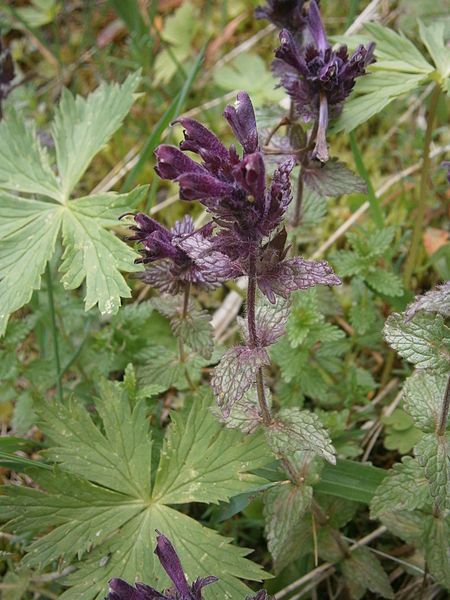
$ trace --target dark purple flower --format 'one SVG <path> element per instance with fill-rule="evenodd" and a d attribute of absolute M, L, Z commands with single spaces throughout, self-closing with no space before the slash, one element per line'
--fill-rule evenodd
<path fill-rule="evenodd" d="M 234 146 L 226 148 L 215 135 L 193 119 L 182 119 L 178 121 L 184 128 L 185 140 L 180 144 L 180 149 L 163 144 L 156 150 L 157 162 L 156 171 L 163 178 L 175 180 L 180 186 L 180 198 L 187 200 L 199 200 L 213 216 L 214 221 L 220 226 L 221 232 L 217 237 L 217 247 L 232 258 L 245 257 L 279 226 L 291 199 L 289 174 L 295 163 L 290 158 L 274 173 L 272 185 L 266 188 L 266 174 L 263 156 L 259 148 L 255 115 L 249 96 L 243 92 L 239 92 L 236 104 L 225 109 L 224 114 L 243 149 L 243 157 L 239 156 Z M 201 164 L 184 155 L 185 151 L 195 152 L 202 159 Z"/>
<path fill-rule="evenodd" d="M 15 70 L 10 50 L 4 47 L 0 38 L 0 120 L 2 117 L 2 101 L 9 95 L 11 88 L 11 84 L 15 76 Z"/>
<path fill-rule="evenodd" d="M 313 156 L 324 162 L 328 159 L 326 133 L 329 117 L 336 117 L 342 109 L 342 104 L 354 87 L 356 78 L 366 73 L 366 66 L 373 62 L 373 55 L 375 44 L 371 43 L 366 47 L 360 45 L 350 57 L 346 45 L 334 51 L 328 42 L 316 0 L 311 0 L 307 20 L 307 24 L 314 43 L 301 48 L 287 28 L 280 33 L 281 46 L 275 52 L 276 58 L 273 63 L 273 71 L 280 77 L 282 85 L 293 100 L 298 113 L 306 121 L 315 120 L 318 128 Z"/>
<path fill-rule="evenodd" d="M 268 0 L 264 6 L 258 6 L 255 10 L 255 17 L 258 19 L 266 19 L 281 29 L 285 28 L 290 30 L 295 35 L 301 37 L 303 29 L 306 25 L 306 21 L 304 13 L 304 8 L 305 0 Z"/>
<path fill-rule="evenodd" d="M 127 239 L 140 242 L 142 246 L 140 251 L 143 258 L 137 260 L 146 266 L 145 272 L 139 276 L 145 282 L 165 292 L 176 294 L 188 283 L 196 284 L 209 288 L 213 287 L 227 279 L 234 277 L 236 270 L 228 257 L 215 249 L 213 233 L 213 224 L 208 224 L 195 232 L 192 218 L 187 214 L 181 221 L 177 221 L 172 229 L 168 230 L 156 221 L 142 213 L 138 213 L 135 217 L 136 225 L 131 227 L 135 234 Z"/>
<path fill-rule="evenodd" d="M 170 540 L 158 532 L 157 541 L 155 552 L 162 566 L 174 585 L 161 593 L 146 584 L 141 583 L 137 583 L 133 586 L 120 579 L 113 579 L 109 581 L 110 592 L 106 600 L 155 600 L 159 599 L 168 600 L 202 600 L 202 588 L 217 581 L 217 577 L 211 576 L 204 578 L 199 578 L 190 586 L 187 581 L 179 558 Z"/>

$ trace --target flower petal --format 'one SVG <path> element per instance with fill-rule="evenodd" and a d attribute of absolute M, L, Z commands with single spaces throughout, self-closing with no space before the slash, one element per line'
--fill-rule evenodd
<path fill-rule="evenodd" d="M 155 170 L 160 177 L 164 179 L 168 179 L 172 180 L 185 173 L 206 173 L 204 167 L 193 160 L 176 147 L 166 144 L 162 144 L 154 151 L 157 158 L 157 163 Z"/>
<path fill-rule="evenodd" d="M 319 8 L 315 0 L 311 0 L 310 6 L 307 19 L 309 29 L 314 40 L 319 50 L 325 51 L 329 46 L 321 17 Z"/>
<path fill-rule="evenodd" d="M 170 540 L 162 534 L 158 532 L 155 552 L 162 566 L 173 583 L 176 589 L 182 597 L 190 598 L 190 589 L 188 584 L 179 558 Z"/>
<path fill-rule="evenodd" d="M 254 153 L 258 147 L 258 136 L 256 124 L 256 120 L 253 106 L 249 96 L 246 92 L 239 92 L 237 96 L 237 100 L 234 106 L 228 105 L 224 111 L 224 115 L 242 146 L 245 154 Z"/>

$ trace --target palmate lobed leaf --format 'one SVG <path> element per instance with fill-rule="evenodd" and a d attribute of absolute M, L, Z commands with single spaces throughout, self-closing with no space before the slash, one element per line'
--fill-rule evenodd
<path fill-rule="evenodd" d="M 0 124 L 0 188 L 20 193 L 46 197 L 47 201 L 21 197 L 0 191 L 0 278 L 1 282 L 0 303 L 0 336 L 4 333 L 10 315 L 30 300 L 33 290 L 38 289 L 46 264 L 52 256 L 61 226 L 66 247 L 62 268 L 65 273 L 62 280 L 68 289 L 76 288 L 86 279 L 86 311 L 98 303 L 101 312 L 107 314 L 117 313 L 121 297 L 129 297 L 130 291 L 120 271 L 132 272 L 140 269 L 133 262 L 138 255 L 112 233 L 104 229 L 118 224 L 117 218 L 143 198 L 147 188 L 140 188 L 130 194 L 100 194 L 69 201 L 69 195 L 93 158 L 121 124 L 134 100 L 134 92 L 139 82 L 139 73 L 134 73 L 121 86 L 103 84 L 86 99 L 73 98 L 67 90 L 56 112 L 53 131 L 56 146 L 59 180 L 52 171 L 46 151 L 42 148 L 32 127 L 28 127 L 12 110 Z"/>
<path fill-rule="evenodd" d="M 66 408 L 56 404 L 40 407 L 46 433 L 56 444 L 46 454 L 60 465 L 54 471 L 32 472 L 41 489 L 6 486 L 0 503 L 12 531 L 32 533 L 35 537 L 24 560 L 25 565 L 45 565 L 61 556 L 70 561 L 77 552 L 83 555 L 78 570 L 63 582 L 71 587 L 60 596 L 66 599 L 102 600 L 106 591 L 107 581 L 113 576 L 133 581 L 137 578 L 164 588 L 168 582 L 153 555 L 156 528 L 175 541 L 185 570 L 190 579 L 214 573 L 221 581 L 204 595 L 207 600 L 242 599 L 249 590 L 237 577 L 258 580 L 266 577 L 261 568 L 244 558 L 248 550 L 230 545 L 229 541 L 167 505 L 173 503 L 227 500 L 235 493 L 252 491 L 266 481 L 248 472 L 268 463 L 267 449 L 258 436 L 246 437 L 237 432 L 223 430 L 209 411 L 210 396 L 204 393 L 182 412 L 174 416 L 161 457 L 154 490 L 150 489 L 151 461 L 151 443 L 143 404 L 138 402 L 132 410 L 123 385 L 106 381 L 101 387 L 101 397 L 95 402 L 103 428 L 97 427 L 87 413 L 74 406 Z"/>
<path fill-rule="evenodd" d="M 68 90 L 64 90 L 58 107 L 55 112 L 55 117 L 52 129 L 52 133 L 55 144 L 58 171 L 61 181 L 61 194 L 66 201 L 92 160 L 120 126 L 128 113 L 135 99 L 134 94 L 140 81 L 140 73 L 136 72 L 128 76 L 123 84 L 109 84 L 103 83 L 93 92 L 86 99 L 80 96 L 74 97 Z"/>

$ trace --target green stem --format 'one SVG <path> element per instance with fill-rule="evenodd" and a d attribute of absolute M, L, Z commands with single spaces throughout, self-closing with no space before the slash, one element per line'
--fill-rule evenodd
<path fill-rule="evenodd" d="M 427 116 L 427 124 L 423 147 L 423 162 L 422 167 L 417 210 L 410 249 L 406 262 L 403 277 L 405 288 L 408 288 L 415 269 L 419 253 L 421 240 L 423 231 L 428 189 L 428 185 L 430 166 L 430 149 L 434 124 L 440 92 L 440 87 L 437 83 L 431 95 L 429 110 Z"/>
<path fill-rule="evenodd" d="M 60 360 L 58 338 L 56 322 L 56 316 L 54 302 L 53 288 L 50 264 L 47 262 L 46 269 L 46 276 L 48 297 L 51 322 L 51 329 L 54 351 L 54 356 L 56 371 L 56 381 L 58 398 L 61 403 L 63 400 L 63 395 L 61 379 L 61 364 Z"/>

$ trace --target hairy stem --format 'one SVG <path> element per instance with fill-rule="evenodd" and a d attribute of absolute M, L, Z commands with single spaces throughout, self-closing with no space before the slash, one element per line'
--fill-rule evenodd
<path fill-rule="evenodd" d="M 294 227 L 299 225 L 301 213 L 303 196 L 304 185 L 303 180 L 303 172 L 301 167 L 298 177 L 297 189 L 295 201 L 294 214 L 292 223 Z"/>
<path fill-rule="evenodd" d="M 422 165 L 417 210 L 410 249 L 405 266 L 403 279 L 405 287 L 408 288 L 415 269 L 419 253 L 421 240 L 423 231 L 428 188 L 428 184 L 430 168 L 430 149 L 434 123 L 440 92 L 440 87 L 437 83 L 431 95 L 429 110 L 427 116 L 427 123 L 423 147 L 423 161 Z"/>
<path fill-rule="evenodd" d="M 247 291 L 247 318 L 249 338 L 249 344 L 252 349 L 258 347 L 258 341 L 256 327 L 256 316 L 255 312 L 256 308 L 256 252 L 251 252 L 249 259 L 248 288 Z M 262 368 L 259 368 L 256 377 L 256 385 L 258 401 L 262 415 L 263 421 L 266 426 L 270 424 L 272 420 L 270 409 L 268 405 L 265 393 L 263 374 Z"/>
<path fill-rule="evenodd" d="M 60 359 L 58 337 L 56 321 L 56 317 L 54 301 L 52 280 L 50 264 L 47 262 L 46 269 L 46 278 L 51 324 L 51 331 L 53 343 L 55 365 L 56 371 L 56 382 L 58 398 L 61 403 L 63 400 L 63 395 L 61 379 L 61 364 Z"/>

